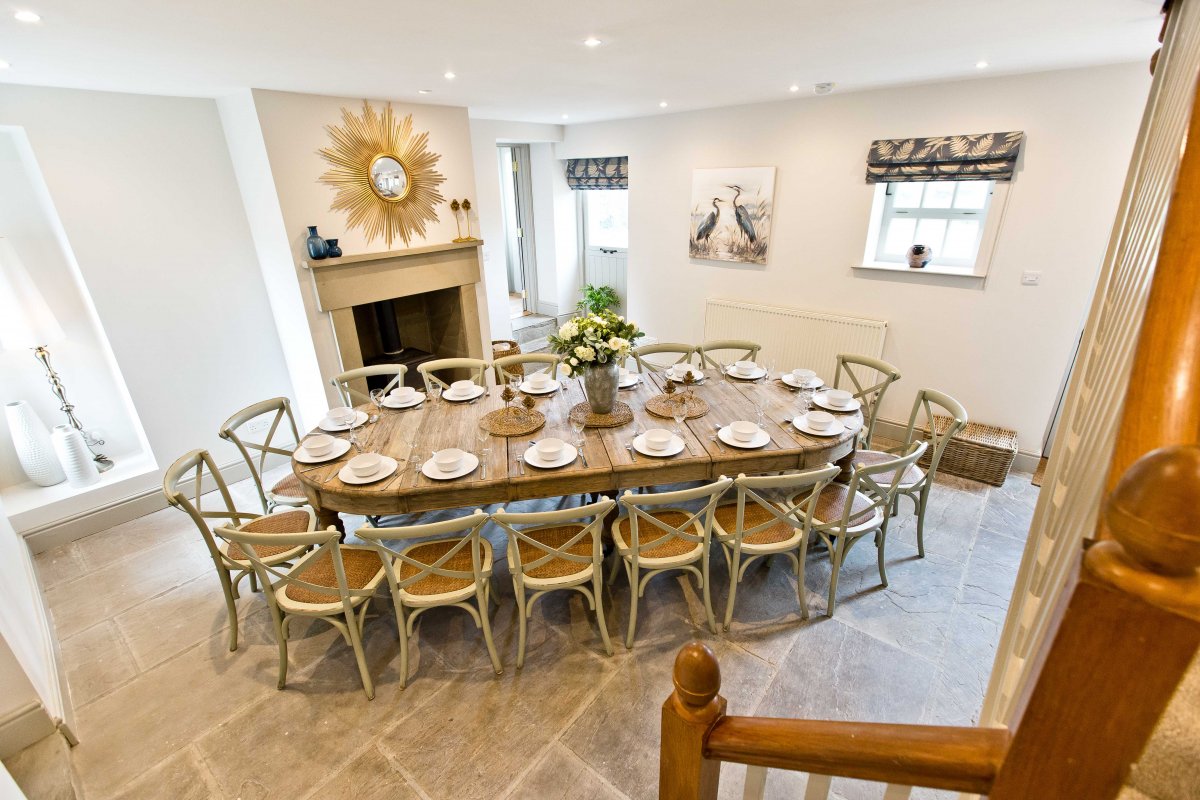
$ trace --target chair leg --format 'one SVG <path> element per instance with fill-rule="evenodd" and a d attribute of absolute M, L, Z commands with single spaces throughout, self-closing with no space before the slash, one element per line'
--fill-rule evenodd
<path fill-rule="evenodd" d="M 252 593 L 259 592 L 257 578 L 255 572 L 251 571 L 248 576 L 249 580 L 249 585 Z"/>
<path fill-rule="evenodd" d="M 809 619 L 809 610 L 806 595 L 806 559 L 808 544 L 808 538 L 805 536 L 799 549 L 799 553 L 796 562 L 796 570 L 798 599 L 801 609 L 801 619 Z"/>
<path fill-rule="evenodd" d="M 406 688 L 408 673 L 409 647 L 407 632 L 407 622 L 403 605 L 397 600 L 394 602 L 398 629 L 400 649 L 400 685 L 401 689 Z"/>
<path fill-rule="evenodd" d="M 607 583 L 611 586 L 615 581 L 619 567 L 623 559 L 620 553 L 614 549 L 612 566 L 607 579 Z"/>
<path fill-rule="evenodd" d="M 705 549 L 702 559 L 702 566 L 703 598 L 708 625 L 710 630 L 713 634 L 717 634 L 717 627 L 712 607 L 711 596 L 711 582 L 709 572 L 709 553 Z"/>
<path fill-rule="evenodd" d="M 489 616 L 486 612 L 486 600 L 482 594 L 482 589 L 478 589 L 476 597 L 479 606 L 481 626 L 487 648 L 494 669 L 495 675 L 503 674 L 502 666 L 496 651 L 492 635 Z"/>
<path fill-rule="evenodd" d="M 740 551 L 735 550 L 731 560 L 727 552 L 726 559 L 729 564 L 729 593 L 726 606 L 726 610 L 723 625 L 725 631 L 729 631 L 731 622 L 739 580 L 740 560 Z"/>
<path fill-rule="evenodd" d="M 287 642 L 287 628 L 277 611 L 272 610 L 272 616 L 277 640 L 279 664 L 278 665 L 278 679 L 277 688 L 281 690 L 285 689 L 288 665 Z"/>
<path fill-rule="evenodd" d="M 230 628 L 230 640 L 229 651 L 237 651 L 238 629 L 237 611 L 229 571 L 219 567 L 218 572 L 226 602 Z"/>
<path fill-rule="evenodd" d="M 514 587 L 516 596 L 518 615 L 518 650 L 516 667 L 520 670 L 523 666 L 526 652 L 527 634 L 526 601 L 524 587 L 516 586 L 514 580 Z"/>
<path fill-rule="evenodd" d="M 888 582 L 885 569 L 885 550 L 887 523 L 886 519 L 880 531 L 877 547 L 877 561 L 881 582 L 884 587 L 888 587 Z"/>
<path fill-rule="evenodd" d="M 924 558 L 925 554 L 923 539 L 923 526 L 929 492 L 929 484 L 927 483 L 922 487 L 917 504 L 917 540 L 919 557 Z"/>
<path fill-rule="evenodd" d="M 349 636 L 360 674 L 364 691 L 368 700 L 373 700 L 375 692 L 372 680 L 370 676 L 361 640 L 361 635 L 355 613 L 352 611 L 345 614 Z"/>
<path fill-rule="evenodd" d="M 593 570 L 593 588 L 597 621 L 603 644 L 607 655 L 612 656 L 613 650 L 607 627 L 603 606 L 602 583 L 599 569 Z"/>
<path fill-rule="evenodd" d="M 836 592 L 841 565 L 845 550 L 845 537 L 839 537 L 831 557 L 831 566 L 832 568 L 827 609 L 827 616 L 832 617 L 834 613 L 836 602 Z"/>
<path fill-rule="evenodd" d="M 629 621 L 626 640 L 626 649 L 632 649 L 633 640 L 636 628 L 638 600 L 639 600 L 638 583 L 638 570 L 635 564 L 631 567 L 630 576 L 630 610 Z"/>

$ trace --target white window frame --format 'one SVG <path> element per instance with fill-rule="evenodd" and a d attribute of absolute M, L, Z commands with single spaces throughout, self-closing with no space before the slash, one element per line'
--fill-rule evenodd
<path fill-rule="evenodd" d="M 933 261 L 923 269 L 911 269 L 904 260 L 883 260 L 879 254 L 886 220 L 898 215 L 891 206 L 890 183 L 876 183 L 862 263 L 855 268 L 970 277 L 985 277 L 988 271 L 1007 203 L 1010 186 L 1009 182 L 994 182 L 984 209 L 975 209 L 973 214 L 954 209 L 904 209 L 904 216 L 912 218 L 937 218 L 954 219 L 983 217 L 983 228 L 975 258 L 970 264 L 964 260 L 942 261 L 935 251 Z"/>

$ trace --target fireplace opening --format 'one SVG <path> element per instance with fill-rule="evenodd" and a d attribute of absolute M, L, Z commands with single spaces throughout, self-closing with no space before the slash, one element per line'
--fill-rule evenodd
<path fill-rule="evenodd" d="M 418 389 L 423 388 L 418 366 L 434 359 L 470 356 L 469 347 L 463 316 L 460 289 L 455 287 L 354 306 L 353 313 L 363 365 L 399 364 L 407 367 L 404 384 Z M 369 389 L 383 388 L 389 380 L 385 375 L 367 379 Z"/>

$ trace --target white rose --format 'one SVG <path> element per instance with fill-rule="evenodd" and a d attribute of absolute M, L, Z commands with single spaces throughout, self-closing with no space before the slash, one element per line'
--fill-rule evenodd
<path fill-rule="evenodd" d="M 559 337 L 566 339 L 570 339 L 576 337 L 578 334 L 578 329 L 573 322 L 568 322 L 561 327 L 559 331 Z"/>
<path fill-rule="evenodd" d="M 572 374 L 572 367 L 567 364 L 563 364 L 562 367 L 563 373 L 568 376 Z"/>
<path fill-rule="evenodd" d="M 578 365 L 579 361 L 578 358 L 573 357 L 571 358 L 570 359 L 570 364 L 573 365 Z"/>
<path fill-rule="evenodd" d="M 618 351 L 627 346 L 628 342 L 620 337 L 613 337 L 608 341 L 608 345 L 613 351 Z"/>
<path fill-rule="evenodd" d="M 592 361 L 595 357 L 595 351 L 592 347 L 584 346 L 579 346 L 574 349 L 574 353 L 577 358 L 586 361 Z"/>

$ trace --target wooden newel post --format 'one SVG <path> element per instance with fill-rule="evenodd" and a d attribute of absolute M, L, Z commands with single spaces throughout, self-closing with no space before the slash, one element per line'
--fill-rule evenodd
<path fill-rule="evenodd" d="M 726 701 L 720 694 L 720 670 L 715 654 L 706 644 L 695 641 L 683 647 L 676 657 L 673 676 L 674 691 L 663 705 L 661 721 L 659 800 L 715 800 L 718 791 L 720 762 L 704 758 L 705 741 L 710 730 L 725 715 Z"/>
<path fill-rule="evenodd" d="M 1077 582 L 1069 590 L 1056 635 L 1044 650 L 1039 678 L 1022 710 L 1010 748 L 989 797 L 996 800 L 1036 797 L 1105 799 L 1116 798 L 1200 645 L 1200 453 L 1200 446 L 1178 445 L 1150 452 L 1132 465 L 1118 482 L 1104 507 L 1103 524 L 1112 538 L 1093 543 L 1084 554 Z"/>

